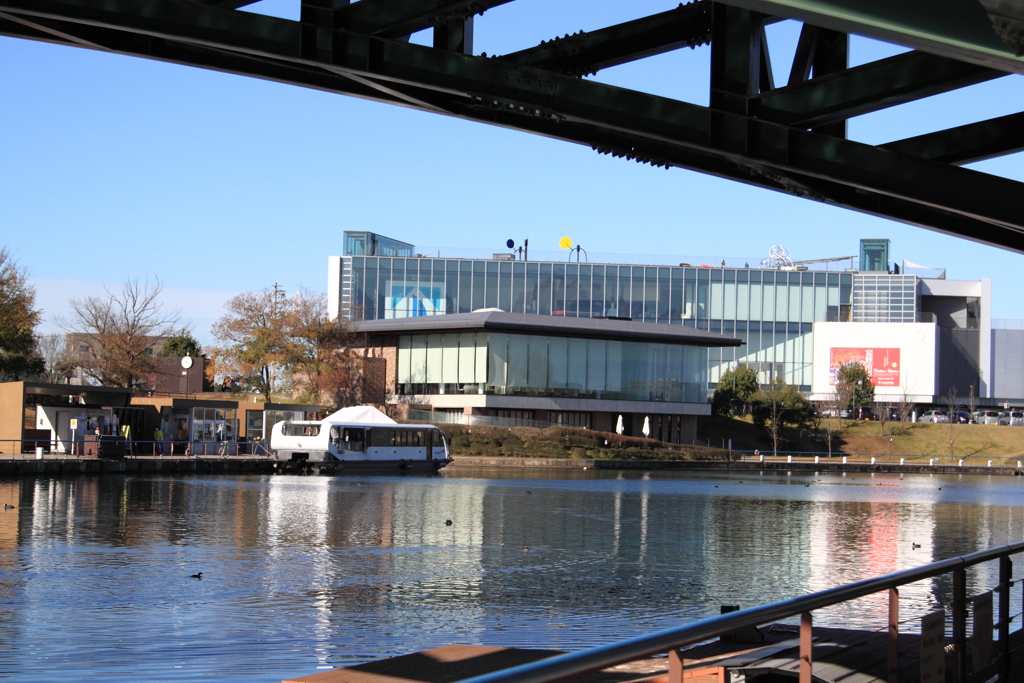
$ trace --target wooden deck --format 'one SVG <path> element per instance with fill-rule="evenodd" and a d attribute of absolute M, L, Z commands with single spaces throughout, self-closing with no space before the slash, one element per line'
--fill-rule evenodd
<path fill-rule="evenodd" d="M 556 650 L 451 645 L 408 655 L 287 679 L 282 683 L 449 683 L 562 654 Z M 715 641 L 681 651 L 684 683 L 771 683 L 783 679 L 796 681 L 799 676 L 799 636 L 797 626 L 774 625 L 759 628 L 765 640 L 758 642 Z M 861 630 L 815 627 L 813 642 L 813 680 L 819 683 L 888 683 L 887 633 Z M 663 656 L 627 663 L 574 679 L 577 683 L 669 683 L 669 658 Z M 920 683 L 920 634 L 899 634 L 898 683 Z M 1020 630 L 1010 636 L 1014 654 L 1011 669 L 1016 675 L 1012 680 L 1024 680 Z M 994 666 L 968 677 L 972 683 L 983 683 L 996 674 Z"/>

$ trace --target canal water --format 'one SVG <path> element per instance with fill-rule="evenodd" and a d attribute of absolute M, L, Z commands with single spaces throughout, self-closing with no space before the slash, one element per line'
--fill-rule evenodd
<path fill-rule="evenodd" d="M 201 679 L 267 681 L 453 643 L 582 649 L 717 614 L 721 605 L 756 605 L 1024 539 L 1024 478 L 756 473 L 738 474 L 505 471 L 450 469 L 440 475 L 359 477 L 261 476 L 43 478 L 0 482 L 0 532 L 0 676 L 18 680 L 191 681 Z M 816 623 L 882 629 L 886 606 L 884 594 L 816 615 Z M 911 585 L 902 591 L 901 615 L 909 621 L 952 600 L 948 578 Z M 994 564 L 969 573 L 970 595 L 992 588 L 998 573 Z"/>

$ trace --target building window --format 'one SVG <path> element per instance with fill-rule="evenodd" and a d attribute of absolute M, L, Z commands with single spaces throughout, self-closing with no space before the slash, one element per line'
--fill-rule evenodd
<path fill-rule="evenodd" d="M 484 332 L 400 335 L 398 342 L 397 377 L 398 393 L 406 395 L 449 393 L 592 398 L 598 399 L 685 402 L 706 402 L 708 369 L 708 348 L 685 345 Z"/>
<path fill-rule="evenodd" d="M 587 429 L 591 429 L 591 412 L 551 411 L 549 419 L 552 423 L 564 426 L 577 427 Z"/>
<path fill-rule="evenodd" d="M 530 410 L 498 409 L 491 410 L 491 417 L 524 421 L 531 421 L 535 420 L 535 411 Z"/>

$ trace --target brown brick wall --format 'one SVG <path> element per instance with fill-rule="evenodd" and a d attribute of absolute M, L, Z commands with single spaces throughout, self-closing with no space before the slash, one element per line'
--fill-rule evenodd
<path fill-rule="evenodd" d="M 389 364 L 386 358 L 368 357 L 362 359 L 363 371 L 363 384 L 362 399 L 363 403 L 384 404 L 388 390 L 387 375 Z"/>
<path fill-rule="evenodd" d="M 397 335 L 370 335 L 367 341 L 367 355 L 371 358 L 383 360 L 383 394 L 397 394 Z"/>

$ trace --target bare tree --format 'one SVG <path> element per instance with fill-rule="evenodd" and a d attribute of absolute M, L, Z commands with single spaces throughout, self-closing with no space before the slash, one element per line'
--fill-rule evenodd
<path fill-rule="evenodd" d="M 853 385 L 849 383 L 837 383 L 823 405 L 827 418 L 824 424 L 829 457 L 832 457 L 832 448 L 835 434 L 843 429 L 842 416 L 843 412 L 849 408 L 853 395 Z"/>
<path fill-rule="evenodd" d="M 104 386 L 135 387 L 155 368 L 153 347 L 180 326 L 180 315 L 177 310 L 166 311 L 160 297 L 163 287 L 158 278 L 155 284 L 130 278 L 117 291 L 105 288 L 106 296 L 90 296 L 70 300 L 73 311 L 70 320 L 58 319 L 57 324 L 72 335 L 74 341 L 86 350 L 79 354 L 79 362 L 84 375 Z"/>
<path fill-rule="evenodd" d="M 975 386 L 972 384 L 969 388 L 969 394 L 967 400 L 968 411 L 973 421 L 974 416 L 977 409 L 978 399 L 977 395 L 975 392 Z"/>
<path fill-rule="evenodd" d="M 75 373 L 78 363 L 75 353 L 66 335 L 59 334 L 44 335 L 37 338 L 36 347 L 45 364 L 45 369 L 43 374 L 45 381 L 52 383 L 67 384 Z"/>
<path fill-rule="evenodd" d="M 909 379 L 904 377 L 904 382 L 901 384 L 899 397 L 896 402 L 896 407 L 900 423 L 899 432 L 902 433 L 906 429 L 906 424 L 914 410 L 915 404 L 908 389 Z"/>
<path fill-rule="evenodd" d="M 886 425 L 889 421 L 892 404 L 888 401 L 876 401 L 875 404 L 874 409 L 880 423 L 880 435 L 886 435 Z"/>
<path fill-rule="evenodd" d="M 949 438 L 950 456 L 955 458 L 955 441 L 958 435 L 959 416 L 957 414 L 960 407 L 957 392 L 957 388 L 953 384 L 943 397 L 949 419 Z"/>

